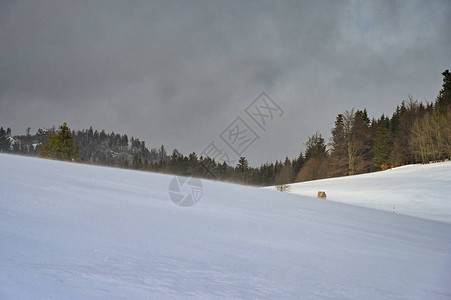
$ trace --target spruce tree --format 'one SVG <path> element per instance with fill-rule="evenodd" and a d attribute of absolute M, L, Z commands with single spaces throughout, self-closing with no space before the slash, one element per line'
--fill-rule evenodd
<path fill-rule="evenodd" d="M 324 139 L 320 133 L 316 132 L 316 133 L 309 137 L 308 136 L 308 140 L 306 144 L 305 159 L 307 161 L 311 158 L 319 158 L 326 157 L 328 154 L 327 148 Z"/>
<path fill-rule="evenodd" d="M 240 157 L 236 169 L 242 174 L 243 174 L 248 170 L 249 166 L 247 159 L 244 157 Z"/>
<path fill-rule="evenodd" d="M 301 151 L 297 159 L 293 160 L 293 167 L 294 175 L 293 180 L 294 180 L 296 176 L 304 165 L 305 162 L 303 153 Z"/>
<path fill-rule="evenodd" d="M 439 93 L 436 100 L 436 107 L 441 113 L 445 113 L 447 108 L 451 107 L 451 74 L 448 69 L 442 73 L 443 77 L 443 83 L 442 88 Z"/>
<path fill-rule="evenodd" d="M 391 141 L 391 133 L 389 129 L 382 124 L 378 126 L 374 142 L 374 149 L 373 147 L 374 154 L 373 163 L 376 168 L 380 168 L 384 164 L 388 166 L 391 162 L 390 163 Z"/>
<path fill-rule="evenodd" d="M 347 140 L 347 136 L 345 131 L 344 124 L 343 114 L 340 114 L 336 117 L 335 126 L 331 131 L 332 135 L 330 144 L 331 150 L 330 154 L 331 172 L 331 176 L 343 176 L 348 175 L 348 163 Z"/>

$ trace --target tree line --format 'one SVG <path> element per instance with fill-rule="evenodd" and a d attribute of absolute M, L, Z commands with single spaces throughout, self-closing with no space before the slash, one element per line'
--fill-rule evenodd
<path fill-rule="evenodd" d="M 255 167 L 250 166 L 247 158 L 241 157 L 235 166 L 193 153 L 184 155 L 176 149 L 168 153 L 163 145 L 158 148 L 147 149 L 144 141 L 122 134 L 95 130 L 91 127 L 85 130 L 71 131 L 65 122 L 59 128 L 39 129 L 32 135 L 29 127 L 24 135 L 12 136 L 11 129 L 0 127 L 0 152 L 6 152 L 86 163 L 205 178 L 209 178 L 258 186 L 275 185 L 281 186 L 288 183 L 340 176 L 359 174 L 381 170 L 406 164 L 445 160 L 451 158 L 451 74 L 447 69 L 443 74 L 443 86 L 434 102 L 423 103 L 410 97 L 397 106 L 391 117 L 383 115 L 370 119 L 366 109 L 360 110 L 351 109 L 337 115 L 331 133 L 330 141 L 328 143 L 318 131 L 307 138 L 304 149 L 295 159 L 278 160 Z"/>
<path fill-rule="evenodd" d="M 331 131 L 331 139 L 327 145 L 321 134 L 317 133 L 311 136 L 306 143 L 307 150 L 305 157 L 305 164 L 298 174 L 296 181 L 301 181 L 366 173 L 414 163 L 423 163 L 447 160 L 451 159 L 451 74 L 447 69 L 443 74 L 443 83 L 442 88 L 434 102 L 423 103 L 410 96 L 397 106 L 391 117 L 382 115 L 378 118 L 369 118 L 366 109 L 362 110 L 351 109 L 337 115 L 334 126 Z"/>

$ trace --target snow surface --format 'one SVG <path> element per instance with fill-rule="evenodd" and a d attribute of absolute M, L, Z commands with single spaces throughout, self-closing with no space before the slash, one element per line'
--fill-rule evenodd
<path fill-rule="evenodd" d="M 168 186 L 172 176 L 0 154 L 0 299 L 106 299 L 193 298 L 358 299 L 451 299 L 451 224 L 339 203 L 262 189 L 202 180 L 205 189 L 198 205 L 187 208 L 178 207 L 169 200 Z M 435 185 L 427 197 L 435 197 L 432 192 L 445 195 L 450 186 Z M 385 189 L 376 181 L 373 190 Z M 406 193 L 401 186 L 399 192 Z"/>
<path fill-rule="evenodd" d="M 290 193 L 312 197 L 316 197 L 318 191 L 325 191 L 329 200 L 389 211 L 393 211 L 394 204 L 396 213 L 404 214 L 428 219 L 451 223 L 451 161 L 439 163 L 408 165 L 384 171 L 366 174 L 297 183 L 290 185 Z"/>

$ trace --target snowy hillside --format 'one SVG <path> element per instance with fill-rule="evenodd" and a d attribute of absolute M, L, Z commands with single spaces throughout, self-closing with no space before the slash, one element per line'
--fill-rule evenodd
<path fill-rule="evenodd" d="M 368 174 L 304 182 L 290 185 L 290 193 L 312 197 L 316 197 L 318 191 L 325 191 L 327 195 L 327 200 L 340 202 L 388 211 L 392 211 L 394 204 L 396 213 L 414 216 L 451 223 L 451 161 L 424 165 L 408 165 L 385 171 Z"/>
<path fill-rule="evenodd" d="M 451 224 L 382 211 L 261 189 L 203 180 L 203 196 L 197 205 L 187 208 L 178 207 L 169 200 L 168 189 L 172 176 L 52 161 L 0 154 L 0 299 L 63 299 L 116 298 L 139 299 L 219 298 L 370 299 L 384 298 L 419 299 L 451 299 Z M 437 183 L 425 194 L 448 198 L 449 181 L 445 177 L 442 184 Z M 382 181 L 376 181 L 370 186 L 381 195 L 387 187 L 380 185 Z M 430 179 L 442 176 L 440 169 L 431 168 Z M 411 192 L 399 187 L 398 192 L 403 195 Z M 332 190 L 325 188 L 332 200 L 335 196 Z"/>

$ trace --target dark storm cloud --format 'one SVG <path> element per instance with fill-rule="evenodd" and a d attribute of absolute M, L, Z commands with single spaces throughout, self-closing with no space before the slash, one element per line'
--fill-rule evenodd
<path fill-rule="evenodd" d="M 184 151 L 200 151 L 212 140 L 264 89 L 286 110 L 283 119 L 273 123 L 267 132 L 245 154 L 254 163 L 298 155 L 308 135 L 318 130 L 328 136 L 336 114 L 353 107 L 368 108 L 370 114 L 391 113 L 396 105 L 409 94 L 421 100 L 432 101 L 440 88 L 442 70 L 450 68 L 451 56 L 450 47 L 451 9 L 450 1 L 404 2 L 275 1 L 70 1 L 1 1 L 0 6 L 0 125 L 12 127 L 15 133 L 22 133 L 28 125 L 34 129 L 67 121 L 72 128 L 96 127 L 130 134 L 145 140 L 149 146 L 156 147 L 161 144 Z"/>

